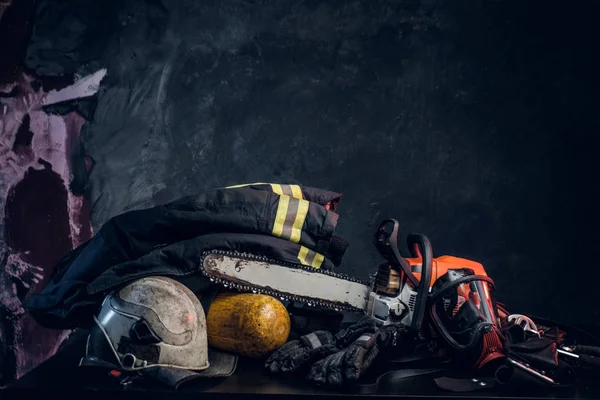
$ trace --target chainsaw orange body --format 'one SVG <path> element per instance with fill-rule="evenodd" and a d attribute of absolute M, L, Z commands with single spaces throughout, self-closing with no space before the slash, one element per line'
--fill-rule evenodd
<path fill-rule="evenodd" d="M 487 276 L 484 266 L 480 263 L 472 260 L 458 257 L 444 255 L 433 259 L 432 266 L 432 275 L 428 286 L 431 288 L 437 279 L 451 269 L 457 269 L 468 268 L 473 270 L 474 274 L 479 275 Z M 418 270 L 422 264 L 422 257 L 416 258 L 406 258 L 412 268 Z M 510 315 L 501 303 L 497 310 L 498 317 L 503 321 Z M 463 293 L 463 297 L 468 298 L 469 289 L 467 284 L 460 286 L 459 290 Z M 421 276 L 421 272 L 412 272 L 420 282 Z M 486 296 L 489 300 L 489 295 L 486 290 Z"/>
<path fill-rule="evenodd" d="M 444 255 L 433 259 L 432 266 L 432 272 L 429 287 L 432 287 L 434 283 L 438 278 L 446 273 L 450 269 L 455 269 L 468 268 L 473 270 L 476 275 L 481 275 L 488 276 L 482 264 L 478 262 L 462 258 Z M 406 258 L 413 269 L 413 273 L 420 282 L 421 277 L 421 273 L 414 270 L 418 271 L 422 264 L 422 257 L 417 258 Z"/>

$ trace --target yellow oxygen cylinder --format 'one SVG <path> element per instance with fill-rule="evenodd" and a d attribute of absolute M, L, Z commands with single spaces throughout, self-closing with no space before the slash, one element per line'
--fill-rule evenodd
<path fill-rule="evenodd" d="M 284 344 L 288 339 L 291 328 L 289 313 L 283 304 L 273 297 L 261 294 L 239 293 L 222 293 L 216 296 L 209 308 L 207 315 L 207 332 L 209 345 L 215 348 L 252 358 L 261 358 L 269 355 Z"/>

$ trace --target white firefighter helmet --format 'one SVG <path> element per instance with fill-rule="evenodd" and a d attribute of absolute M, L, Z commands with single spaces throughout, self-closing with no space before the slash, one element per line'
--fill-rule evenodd
<path fill-rule="evenodd" d="M 88 337 L 85 356 L 79 365 L 86 366 L 103 366 L 123 371 L 134 371 L 154 367 L 164 367 L 199 371 L 209 368 L 206 318 L 203 308 L 198 298 L 184 285 L 172 279 L 164 277 L 144 277 L 112 293 L 106 297 Z"/>

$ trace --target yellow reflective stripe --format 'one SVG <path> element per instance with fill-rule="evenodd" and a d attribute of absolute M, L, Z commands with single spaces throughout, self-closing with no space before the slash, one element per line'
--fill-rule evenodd
<path fill-rule="evenodd" d="M 324 255 L 323 255 L 319 253 L 315 253 L 315 256 L 312 263 L 311 262 L 311 266 L 317 269 L 319 269 L 321 266 L 324 260 Z"/>
<path fill-rule="evenodd" d="M 299 185 L 289 185 L 291 189 L 292 195 L 292 197 L 299 199 L 303 199 L 303 196 L 302 191 Z"/>
<path fill-rule="evenodd" d="M 283 196 L 283 189 L 281 185 L 279 184 L 270 184 L 271 188 L 272 188 L 273 192 L 281 196 L 282 194 Z"/>
<path fill-rule="evenodd" d="M 289 240 L 295 243 L 299 242 L 301 238 L 302 229 L 308 212 L 309 206 L 309 202 L 306 200 L 296 200 L 299 201 L 298 208 L 294 222 L 292 228 Z"/>
<path fill-rule="evenodd" d="M 297 199 L 286 195 L 279 195 L 279 200 L 276 212 L 275 221 L 273 225 L 273 235 L 295 243 L 299 243 L 301 239 L 302 231 L 309 209 L 309 201 Z"/>
<path fill-rule="evenodd" d="M 241 184 L 224 187 L 225 189 L 229 189 L 245 187 L 255 185 L 270 185 L 273 192 L 279 195 L 289 195 L 294 198 L 299 199 L 303 199 L 303 194 L 300 185 L 287 185 L 259 182 L 251 183 Z"/>
<path fill-rule="evenodd" d="M 287 212 L 289 204 L 290 198 L 289 196 L 280 196 L 277 209 L 276 216 L 273 227 L 272 232 L 273 235 L 279 237 L 282 235 L 285 222 L 287 216 Z"/>
<path fill-rule="evenodd" d="M 308 254 L 309 249 L 304 246 L 301 246 L 297 257 L 301 263 L 301 264 L 305 265 L 309 265 L 309 264 L 306 260 L 306 258 Z"/>
<path fill-rule="evenodd" d="M 279 198 L 274 224 L 272 230 L 273 235 L 296 243 L 300 243 L 302 230 L 309 208 L 309 202 L 303 199 L 303 194 L 300 185 L 293 185 L 269 183 L 258 182 L 254 183 L 241 184 L 224 187 L 227 189 L 240 188 L 255 185 L 269 185 L 273 193 L 277 194 Z"/>
<path fill-rule="evenodd" d="M 225 189 L 239 188 L 254 185 L 263 185 L 267 183 L 258 182 L 257 183 L 253 183 L 243 184 L 236 185 L 225 187 Z"/>
<path fill-rule="evenodd" d="M 302 265 L 310 266 L 316 269 L 320 268 L 324 260 L 324 256 L 311 250 L 304 246 L 301 246 L 297 257 L 299 261 L 300 261 Z"/>

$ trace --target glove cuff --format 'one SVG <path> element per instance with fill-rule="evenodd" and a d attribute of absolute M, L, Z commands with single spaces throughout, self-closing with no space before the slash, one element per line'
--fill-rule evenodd
<path fill-rule="evenodd" d="M 336 334 L 336 341 L 338 346 L 343 348 L 348 346 L 352 343 L 356 342 L 361 336 L 366 335 L 373 335 L 378 329 L 378 327 L 373 319 L 367 316 L 366 315 L 363 319 L 347 328 L 340 331 Z"/>
<path fill-rule="evenodd" d="M 299 340 L 302 344 L 304 346 L 311 349 L 316 349 L 332 343 L 333 343 L 333 337 L 331 333 L 327 331 L 316 331 L 311 333 L 310 333 L 299 338 Z"/>
<path fill-rule="evenodd" d="M 364 333 L 359 337 L 357 338 L 355 342 L 358 343 L 363 342 L 367 342 L 377 333 Z"/>

